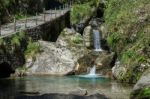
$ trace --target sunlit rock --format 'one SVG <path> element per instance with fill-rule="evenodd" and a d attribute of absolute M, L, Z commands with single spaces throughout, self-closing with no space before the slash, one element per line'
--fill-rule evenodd
<path fill-rule="evenodd" d="M 56 42 L 53 42 L 39 41 L 39 43 L 43 52 L 37 55 L 35 61 L 32 66 L 29 66 L 30 65 L 33 63 L 31 62 L 26 63 L 28 64 L 28 73 L 42 75 L 48 74 L 53 75 L 64 75 L 73 74 L 75 71 L 76 66 L 77 62 L 78 59 L 84 55 L 84 47 L 82 41 L 83 43 L 82 36 L 78 33 L 70 29 L 64 29 L 64 30 L 60 35 Z"/>

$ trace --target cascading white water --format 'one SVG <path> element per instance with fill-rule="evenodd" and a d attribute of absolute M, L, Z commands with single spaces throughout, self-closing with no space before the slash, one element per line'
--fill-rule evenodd
<path fill-rule="evenodd" d="M 90 70 L 90 72 L 88 74 L 84 75 L 78 75 L 79 77 L 90 78 L 95 78 L 104 77 L 102 75 L 98 74 L 96 74 L 96 66 L 94 65 Z"/>
<path fill-rule="evenodd" d="M 88 75 L 96 75 L 96 66 L 94 65 L 91 69 Z"/>
<path fill-rule="evenodd" d="M 97 29 L 93 29 L 93 35 L 94 45 L 95 51 L 102 51 L 101 47 L 101 43 L 100 40 L 101 42 L 100 38 L 100 34 L 98 30 Z"/>

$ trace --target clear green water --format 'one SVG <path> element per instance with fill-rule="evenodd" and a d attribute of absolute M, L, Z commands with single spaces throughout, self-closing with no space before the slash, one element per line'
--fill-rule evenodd
<path fill-rule="evenodd" d="M 13 96 L 20 94 L 20 92 L 38 92 L 42 94 L 47 93 L 65 93 L 67 94 L 73 91 L 75 91 L 81 89 L 85 89 L 87 90 L 89 94 L 97 93 L 101 93 L 113 99 L 128 99 L 129 97 L 129 95 L 132 89 L 132 86 L 128 85 L 125 85 L 108 80 L 110 79 L 102 78 L 95 78 L 91 79 L 87 78 L 81 78 L 74 76 L 59 77 L 45 76 L 28 76 L 28 77 L 12 79 L 0 79 L 0 99 L 12 99 Z"/>

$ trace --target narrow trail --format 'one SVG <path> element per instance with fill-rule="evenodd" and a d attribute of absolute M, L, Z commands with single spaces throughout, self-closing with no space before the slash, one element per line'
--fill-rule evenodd
<path fill-rule="evenodd" d="M 15 23 L 15 21 L 11 23 L 6 23 L 8 24 L 1 25 L 0 30 L 0 38 L 6 37 L 13 34 L 17 33 L 17 32 L 25 30 L 31 28 L 38 26 L 47 22 L 55 19 L 63 15 L 67 12 L 68 12 L 69 8 L 64 8 L 66 9 L 58 10 L 48 10 L 44 12 L 46 13 L 42 13 L 36 16 L 29 17 L 24 19 L 18 20 L 17 19 Z"/>

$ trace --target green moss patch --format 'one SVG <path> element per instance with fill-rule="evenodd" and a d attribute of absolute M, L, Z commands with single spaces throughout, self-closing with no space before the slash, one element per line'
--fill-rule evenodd
<path fill-rule="evenodd" d="M 28 59 L 28 57 L 34 58 L 36 54 L 40 52 L 41 50 L 40 51 L 40 46 L 38 42 L 33 42 L 30 38 L 28 42 L 27 49 L 25 51 L 25 55 Z"/>
<path fill-rule="evenodd" d="M 137 90 L 131 93 L 131 99 L 134 99 L 132 98 L 137 99 L 149 99 L 150 95 L 150 87 L 146 87 L 148 88 L 142 88 L 144 89 Z"/>

